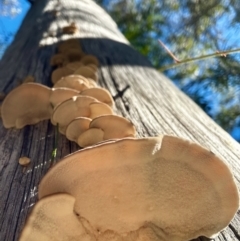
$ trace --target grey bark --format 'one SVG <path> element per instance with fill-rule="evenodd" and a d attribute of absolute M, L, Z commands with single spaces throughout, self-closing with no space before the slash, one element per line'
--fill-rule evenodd
<path fill-rule="evenodd" d="M 49 63 L 51 57 L 56 51 L 56 46 L 59 41 L 73 37 L 61 34 L 61 28 L 73 21 L 79 26 L 80 32 L 73 36 L 79 38 L 84 52 L 98 56 L 101 63 L 99 74 L 100 79 L 99 84 L 110 91 L 115 100 L 116 109 L 119 114 L 132 120 L 136 127 L 139 137 L 155 136 L 161 134 L 169 134 L 192 140 L 204 146 L 225 160 L 231 167 L 239 187 L 240 187 L 240 168 L 239 164 L 240 150 L 239 144 L 235 141 L 206 115 L 202 110 L 172 84 L 170 80 L 155 70 L 148 61 L 134 50 L 118 30 L 116 25 L 108 15 L 92 1 L 84 0 L 79 1 L 71 0 L 43 0 L 35 2 L 26 17 L 14 41 L 5 54 L 0 64 L 0 91 L 7 93 L 19 84 L 26 76 L 31 75 L 40 83 L 51 86 L 50 78 L 52 70 Z M 49 121 L 44 121 L 36 125 L 26 127 L 20 130 L 6 129 L 0 124 L 0 240 L 9 241 L 18 240 L 19 235 L 28 214 L 36 200 L 37 189 L 39 182 L 52 163 L 51 158 L 55 133 L 53 127 Z M 215 240 L 240 240 L 240 211 L 230 224 Z M 68 141 L 65 137 L 60 135 L 58 145 L 57 160 L 79 149 L 75 144 Z M 26 171 L 17 163 L 20 156 L 28 156 L 31 160 L 31 165 Z M 58 10 L 61 15 L 54 17 L 52 10 Z M 203 237 L 197 240 L 205 240 Z"/>

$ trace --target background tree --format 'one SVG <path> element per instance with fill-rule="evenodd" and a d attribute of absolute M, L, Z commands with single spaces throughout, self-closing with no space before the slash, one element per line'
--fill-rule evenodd
<path fill-rule="evenodd" d="M 130 119 L 136 127 L 139 137 L 153 136 L 161 134 L 169 134 L 185 138 L 196 142 L 209 149 L 225 160 L 231 167 L 236 178 L 239 188 L 240 172 L 238 159 L 240 155 L 239 144 L 217 125 L 197 106 L 185 95 L 174 86 L 169 79 L 154 69 L 147 59 L 134 50 L 118 30 L 116 25 L 106 13 L 92 1 L 88 0 L 77 1 L 73 0 L 38 0 L 34 2 L 12 44 L 5 53 L 0 64 L 0 91 L 7 93 L 19 84 L 28 75 L 34 76 L 36 82 L 51 86 L 50 77 L 53 70 L 50 66 L 50 58 L 56 51 L 57 43 L 68 38 L 78 38 L 84 51 L 89 54 L 96 55 L 101 64 L 99 71 L 99 84 L 110 91 L 115 100 L 116 112 Z M 0 124 L 0 148 L 1 152 L 0 169 L 0 240 L 9 241 L 17 240 L 24 223 L 29 212 L 36 200 L 39 181 L 55 161 L 52 157 L 55 135 L 54 129 L 49 121 L 44 121 L 36 125 L 26 127 L 20 130 L 12 129 L 6 129 Z M 214 240 L 229 240 L 233 241 L 240 240 L 239 236 L 240 218 L 238 213 L 229 226 Z M 64 135 L 59 135 L 56 160 L 79 149 L 77 145 L 67 140 Z M 74 21 L 80 30 L 73 36 L 62 34 L 62 28 Z M 32 160 L 29 168 L 25 171 L 18 163 L 18 159 L 22 156 L 28 156 Z"/>
<path fill-rule="evenodd" d="M 133 0 L 130 1 L 122 0 L 111 1 L 107 0 L 97 0 L 110 14 L 126 37 L 136 49 L 149 58 L 153 65 L 161 70 L 163 67 L 173 63 L 173 60 L 158 43 L 158 39 L 164 42 L 167 47 L 181 60 L 216 52 L 226 50 L 239 48 L 238 33 L 240 32 L 239 21 L 239 2 L 234 0 L 212 0 L 207 2 L 195 0 L 182 0 L 163 1 L 155 0 L 147 1 L 141 0 L 137 1 Z M 240 99 L 239 84 L 239 54 L 228 56 L 224 56 L 216 58 L 206 59 L 203 61 L 193 62 L 170 69 L 165 70 L 164 73 L 170 78 L 187 94 L 197 103 L 226 130 L 230 133 L 239 125 Z"/>

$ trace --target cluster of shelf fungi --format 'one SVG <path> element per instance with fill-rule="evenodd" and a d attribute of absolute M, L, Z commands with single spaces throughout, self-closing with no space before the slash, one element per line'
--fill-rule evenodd
<path fill-rule="evenodd" d="M 211 237 L 227 226 L 239 208 L 239 194 L 232 174 L 227 165 L 213 153 L 196 144 L 180 138 L 171 136 L 163 136 L 143 138 L 135 138 L 136 131 L 134 125 L 125 118 L 114 114 L 113 107 L 114 103 L 110 93 L 97 85 L 98 77 L 97 71 L 99 63 L 97 58 L 82 52 L 79 41 L 74 38 L 58 44 L 58 53 L 51 58 L 51 65 L 57 67 L 52 74 L 53 89 L 37 83 L 25 83 L 14 89 L 9 93 L 2 104 L 1 113 L 4 127 L 20 129 L 27 125 L 35 124 L 43 120 L 49 119 L 53 125 L 57 125 L 59 131 L 72 141 L 85 148 L 65 157 L 50 169 L 40 182 L 38 192 L 39 201 L 35 204 L 20 235 L 20 241 L 76 240 L 87 241 L 156 241 L 186 241 L 202 236 Z"/>

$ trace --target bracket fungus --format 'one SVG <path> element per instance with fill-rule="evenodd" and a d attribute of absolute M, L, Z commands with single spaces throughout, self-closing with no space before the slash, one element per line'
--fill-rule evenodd
<path fill-rule="evenodd" d="M 89 146 L 91 146 L 98 143 L 103 141 L 104 139 L 103 140 L 104 135 L 104 131 L 98 128 L 92 128 L 85 131 L 80 135 L 79 136 L 77 140 L 77 144 L 81 147 L 83 148 Z"/>
<path fill-rule="evenodd" d="M 71 62 L 66 65 L 66 67 L 72 70 L 73 71 L 75 71 L 82 66 L 84 65 L 79 61 L 74 61 L 76 62 Z"/>
<path fill-rule="evenodd" d="M 72 120 L 78 117 L 88 117 L 92 119 L 91 116 L 91 111 L 89 105 L 93 102 L 99 102 L 95 98 L 87 96 L 75 96 L 61 103 L 57 106 L 55 107 L 51 120 L 53 125 L 59 124 L 59 132 L 65 135 L 67 126 Z"/>
<path fill-rule="evenodd" d="M 81 62 L 85 65 L 94 64 L 95 66 L 99 66 L 99 62 L 98 60 L 95 56 L 91 55 L 85 55 L 81 60 Z"/>
<path fill-rule="evenodd" d="M 66 60 L 66 59 L 65 55 L 64 55 L 60 53 L 53 55 L 50 61 L 50 65 L 53 66 L 62 66 Z"/>
<path fill-rule="evenodd" d="M 93 88 L 89 88 L 84 90 L 79 93 L 82 95 L 89 96 L 93 97 L 97 99 L 101 102 L 105 103 L 110 106 L 114 106 L 113 105 L 114 102 L 112 97 L 110 93 L 106 89 L 98 87 L 91 87 Z"/>
<path fill-rule="evenodd" d="M 116 139 L 128 137 L 134 137 L 136 133 L 135 127 L 134 126 L 131 121 L 123 117 L 110 114 L 112 115 L 103 115 L 96 118 L 91 121 L 89 128 L 98 128 L 104 131 L 104 135 L 103 140 L 114 139 Z"/>
<path fill-rule="evenodd" d="M 72 22 L 71 24 L 62 28 L 62 33 L 65 34 L 75 34 L 78 30 L 77 26 L 75 22 Z"/>
<path fill-rule="evenodd" d="M 80 61 L 85 54 L 80 50 L 76 49 L 67 49 L 64 53 L 70 63 L 71 62 Z"/>
<path fill-rule="evenodd" d="M 97 73 L 90 68 L 86 66 L 81 66 L 81 67 L 77 69 L 74 73 L 74 75 L 81 75 L 85 77 L 85 78 L 89 78 L 92 79 L 97 82 L 98 81 L 98 77 Z"/>
<path fill-rule="evenodd" d="M 86 64 L 88 65 L 84 65 L 86 66 L 91 69 L 93 70 L 91 71 L 97 72 L 98 68 L 95 64 Z"/>
<path fill-rule="evenodd" d="M 94 87 L 96 86 L 96 82 L 95 82 L 92 80 L 91 80 L 79 75 L 68 75 L 68 76 L 61 78 L 58 82 L 54 84 L 54 88 L 59 87 L 65 87 L 73 89 L 80 91 L 79 92 L 84 90 L 88 88 Z"/>
<path fill-rule="evenodd" d="M 24 79 L 22 83 L 30 83 L 35 82 L 35 81 L 34 77 L 29 75 L 30 76 L 28 76 Z"/>
<path fill-rule="evenodd" d="M 25 83 L 14 89 L 7 95 L 3 102 L 2 106 L 1 111 L 3 122 L 4 127 L 7 128 L 15 127 L 18 129 L 22 128 L 27 125 L 35 124 L 43 120 L 50 119 L 52 112 L 52 108 L 50 104 L 49 100 L 51 93 L 51 89 L 43 85 L 35 83 Z"/>
<path fill-rule="evenodd" d="M 69 75 L 73 74 L 73 70 L 70 69 L 66 67 L 63 67 L 55 69 L 52 73 L 51 78 L 53 84 L 57 83 L 61 78 Z"/>
<path fill-rule="evenodd" d="M 76 118 L 69 123 L 66 130 L 66 135 L 67 139 L 68 139 L 77 143 L 78 137 L 85 131 L 89 129 L 89 125 L 92 119 L 85 117 L 80 117 Z"/>
<path fill-rule="evenodd" d="M 82 240 L 87 241 L 95 241 L 90 237 L 92 236 L 87 233 L 86 229 L 77 217 L 73 211 L 73 209 L 75 198 L 67 194 L 57 194 L 45 198 L 38 202 L 34 207 L 29 217 L 21 234 L 19 241 L 78 241 Z"/>
<path fill-rule="evenodd" d="M 112 115 L 114 114 L 113 111 L 110 106 L 102 102 L 93 102 L 88 106 L 90 107 L 91 115 L 90 114 L 91 119 L 94 119 L 101 116 L 106 115 Z"/>
<path fill-rule="evenodd" d="M 171 136 L 155 137 L 138 139 L 130 138 L 108 142 L 84 149 L 66 157 L 49 170 L 40 182 L 38 195 L 40 200 L 46 196 L 61 193 L 68 193 L 76 199 L 73 209 L 80 217 L 86 219 L 94 230 L 101 236 L 111 231 L 113 235 L 112 240 L 120 236 L 122 241 L 136 240 L 131 238 L 135 232 L 140 240 L 185 241 L 202 236 L 210 237 L 220 231 L 227 226 L 238 209 L 239 203 L 238 191 L 232 175 L 226 164 L 211 152 L 194 143 Z M 144 232 L 147 228 L 148 232 Z"/>
<path fill-rule="evenodd" d="M 56 88 L 52 88 L 52 92 L 49 101 L 53 107 L 57 106 L 57 105 L 66 100 L 71 98 L 71 97 L 75 96 L 79 94 L 79 91 L 70 88 L 62 87 L 58 87 Z"/>
<path fill-rule="evenodd" d="M 21 166 L 28 166 L 29 165 L 31 161 L 30 162 L 30 158 L 24 156 L 24 157 L 19 158 L 19 161 L 18 161 Z"/>
<path fill-rule="evenodd" d="M 58 44 L 58 52 L 63 53 L 68 49 L 74 48 L 77 49 L 81 50 L 80 44 L 78 39 L 72 39 L 74 38 L 70 39 L 69 39 Z"/>

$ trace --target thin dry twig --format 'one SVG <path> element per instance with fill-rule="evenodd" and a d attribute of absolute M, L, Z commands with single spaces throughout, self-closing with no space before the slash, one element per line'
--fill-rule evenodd
<path fill-rule="evenodd" d="M 169 65 L 165 66 L 162 67 L 157 70 L 162 71 L 163 71 L 180 66 L 181 65 L 192 62 L 205 59 L 219 56 L 224 57 L 228 56 L 227 55 L 235 53 L 240 52 L 240 48 L 237 48 L 237 49 L 222 51 L 218 51 L 214 53 L 205 55 L 203 55 L 193 58 L 186 59 L 174 64 Z"/>
<path fill-rule="evenodd" d="M 171 49 L 168 49 L 166 45 L 159 39 L 158 40 L 159 43 L 166 51 L 173 59 L 176 63 L 182 62 L 169 50 Z"/>

